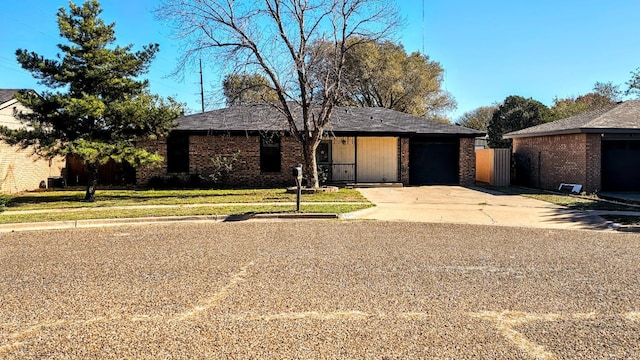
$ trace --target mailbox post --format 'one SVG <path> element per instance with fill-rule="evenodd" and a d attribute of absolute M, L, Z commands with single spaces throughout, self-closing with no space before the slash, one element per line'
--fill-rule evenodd
<path fill-rule="evenodd" d="M 298 164 L 297 166 L 293 168 L 292 175 L 295 177 L 296 181 L 297 190 L 296 207 L 296 212 L 300 212 L 301 195 L 302 191 L 302 164 Z"/>

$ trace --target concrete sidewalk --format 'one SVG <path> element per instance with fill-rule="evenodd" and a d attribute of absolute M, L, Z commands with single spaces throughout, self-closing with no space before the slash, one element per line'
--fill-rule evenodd
<path fill-rule="evenodd" d="M 468 188 L 457 186 L 424 186 L 420 187 L 390 188 L 376 188 L 358 189 L 365 197 L 378 206 L 352 213 L 352 218 L 383 220 L 441 223 L 452 223 L 564 229 L 609 229 L 608 222 L 596 214 L 588 212 L 571 210 L 549 203 L 516 195 L 508 195 L 496 192 L 491 192 L 478 188 Z"/>
<path fill-rule="evenodd" d="M 319 220 L 338 219 L 339 215 L 332 213 L 264 213 L 260 214 L 248 213 L 249 214 L 229 215 L 199 215 L 177 216 L 165 216 L 130 218 L 94 219 L 53 221 L 18 223 L 14 223 L 0 224 L 0 233 L 6 233 L 24 231 L 55 230 L 82 228 L 113 227 L 118 226 L 162 224 L 166 224 L 180 222 L 203 223 L 222 222 L 237 222 L 251 220 L 265 220 L 272 221 L 301 219 L 312 220 Z"/>

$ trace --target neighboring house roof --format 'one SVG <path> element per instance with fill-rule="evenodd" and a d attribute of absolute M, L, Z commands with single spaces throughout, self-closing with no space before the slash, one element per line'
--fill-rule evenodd
<path fill-rule="evenodd" d="M 0 89 L 0 105 L 13 99 L 15 93 L 21 91 L 20 89 Z"/>
<path fill-rule="evenodd" d="M 332 121 L 325 131 L 337 133 L 358 133 L 448 135 L 455 135 L 461 137 L 471 137 L 484 136 L 482 132 L 464 127 L 442 123 L 384 108 L 342 107 L 335 107 L 332 113 Z M 272 106 L 267 104 L 255 104 L 251 105 L 235 106 L 203 113 L 190 115 L 179 118 L 176 130 L 189 131 L 290 131 L 289 126 L 284 116 Z M 301 118 L 299 108 L 294 116 Z M 301 119 L 298 129 L 302 129 Z"/>
<path fill-rule="evenodd" d="M 24 89 L 0 89 L 0 126 L 4 126 L 10 129 L 18 129 L 25 128 L 25 125 L 16 116 L 15 112 L 30 112 L 30 110 L 17 100 L 14 95 L 18 92 Z M 26 91 L 35 92 L 32 90 L 28 90 Z"/>
<path fill-rule="evenodd" d="M 554 135 L 582 133 L 640 133 L 640 100 L 632 100 L 619 103 L 611 106 L 555 121 L 504 134 L 503 138 L 515 138 Z"/>

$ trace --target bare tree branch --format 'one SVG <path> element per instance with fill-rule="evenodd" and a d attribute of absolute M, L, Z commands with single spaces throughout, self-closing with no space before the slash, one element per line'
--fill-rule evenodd
<path fill-rule="evenodd" d="M 222 58 L 228 61 L 218 67 L 233 67 L 232 63 L 264 76 L 268 79 L 277 96 L 278 102 L 270 102 L 286 119 L 292 134 L 302 145 L 304 151 L 305 172 L 311 175 L 311 186 L 318 186 L 315 150 L 324 133 L 324 128 L 330 125 L 333 108 L 338 104 L 345 91 L 342 80 L 346 54 L 359 42 L 374 41 L 388 37 L 401 24 L 393 0 L 260 0 L 244 1 L 222 0 L 165 0 L 155 14 L 173 28 L 173 34 L 185 44 L 184 55 L 177 66 L 184 69 L 194 57 L 207 53 L 213 58 Z M 332 48 L 319 49 L 316 45 L 322 42 L 334 44 Z"/>

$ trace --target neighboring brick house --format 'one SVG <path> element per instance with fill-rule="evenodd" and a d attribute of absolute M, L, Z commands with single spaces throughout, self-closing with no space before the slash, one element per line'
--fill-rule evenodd
<path fill-rule="evenodd" d="M 0 192 L 5 193 L 14 193 L 29 190 L 38 189 L 43 184 L 46 186 L 50 177 L 61 177 L 65 164 L 64 158 L 59 157 L 51 160 L 41 158 L 35 155 L 32 148 L 23 149 L 18 146 L 11 146 L 5 142 L 0 141 Z M 5 126 L 12 129 L 17 129 L 24 126 L 15 116 L 16 112 L 25 111 L 30 111 L 15 99 L 14 94 L 20 90 L 12 89 L 0 89 L 0 126 Z"/>
<path fill-rule="evenodd" d="M 326 137 L 318 147 L 317 160 L 326 173 L 328 183 L 370 183 L 374 182 L 401 183 L 408 185 L 437 184 L 451 184 L 472 185 L 475 180 L 475 138 L 484 134 L 472 129 L 441 123 L 383 108 L 336 107 L 333 112 L 331 125 L 325 129 Z M 138 185 L 148 184 L 153 179 L 172 176 L 186 179 L 195 175 L 207 176 L 211 171 L 213 157 L 217 155 L 232 155 L 239 151 L 238 160 L 229 180 L 232 186 L 253 187 L 290 185 L 292 181 L 291 170 L 295 165 L 302 162 L 301 147 L 290 133 L 288 124 L 282 115 L 267 103 L 254 105 L 238 106 L 178 118 L 179 124 L 167 139 L 146 142 L 141 145 L 157 152 L 166 159 L 160 168 L 139 169 L 136 175 Z"/>
<path fill-rule="evenodd" d="M 516 163 L 516 178 L 521 184 L 544 189 L 557 189 L 561 183 L 570 183 L 583 185 L 583 190 L 590 193 L 600 191 L 640 191 L 640 101 L 627 101 L 601 109 L 556 121 L 505 134 L 505 138 L 513 139 L 513 151 Z"/>

